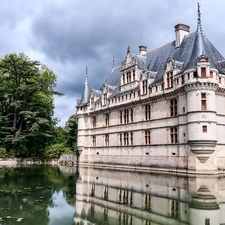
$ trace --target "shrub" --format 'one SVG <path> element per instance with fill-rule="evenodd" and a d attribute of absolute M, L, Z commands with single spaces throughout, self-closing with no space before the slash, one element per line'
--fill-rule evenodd
<path fill-rule="evenodd" d="M 45 154 L 44 152 L 45 159 L 49 160 L 52 159 L 57 159 L 59 158 L 61 154 L 70 154 L 72 151 L 71 152 L 70 148 L 64 146 L 64 144 L 54 144 L 50 146 L 45 149 Z"/>
<path fill-rule="evenodd" d="M 0 148 L 0 158 L 7 158 L 8 156 L 7 152 L 5 148 Z"/>

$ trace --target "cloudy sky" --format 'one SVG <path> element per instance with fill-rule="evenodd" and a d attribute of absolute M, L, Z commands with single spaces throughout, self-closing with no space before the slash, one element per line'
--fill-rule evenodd
<path fill-rule="evenodd" d="M 99 89 L 101 85 L 111 71 L 113 63 L 113 54 L 115 57 L 115 65 L 119 65 L 124 58 L 129 44 L 133 53 L 138 53 L 138 46 L 142 44 L 147 46 L 149 51 L 154 49 L 174 40 L 175 36 L 174 29 L 174 25 L 181 23 L 189 25 L 191 33 L 195 31 L 197 26 L 197 1 L 201 6 L 201 10 L 202 28 L 204 33 L 220 52 L 225 57 L 225 0 L 168 0 L 1 0 L 0 15 L 0 55 L 2 58 L 6 54 L 23 52 L 33 60 L 38 60 L 54 71 L 57 76 L 57 90 L 65 94 L 64 96 L 55 98 L 55 115 L 60 121 L 59 125 L 64 126 L 69 116 L 76 112 L 76 102 L 81 97 L 86 71 L 86 65 L 88 68 L 88 76 L 90 88 Z"/>

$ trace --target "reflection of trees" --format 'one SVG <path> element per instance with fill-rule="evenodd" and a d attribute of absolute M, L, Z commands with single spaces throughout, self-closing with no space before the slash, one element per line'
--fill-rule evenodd
<path fill-rule="evenodd" d="M 47 225 L 49 222 L 49 216 L 48 207 L 53 207 L 53 201 L 52 197 L 53 193 L 62 190 L 65 198 L 69 205 L 74 205 L 75 200 L 76 180 L 76 176 L 68 175 L 60 172 L 58 168 L 54 167 L 47 167 L 40 167 L 10 168 L 5 168 L 0 170 L 0 217 L 4 218 L 4 225 L 15 224 L 16 219 L 21 218 L 26 218 L 20 222 L 20 224 Z"/>

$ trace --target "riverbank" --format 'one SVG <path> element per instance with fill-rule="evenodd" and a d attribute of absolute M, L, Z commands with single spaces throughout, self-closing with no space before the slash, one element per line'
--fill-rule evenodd
<path fill-rule="evenodd" d="M 13 158 L 0 158 L 0 168 L 3 167 L 15 167 L 19 165 L 38 165 L 43 164 L 54 165 L 58 165 L 58 160 L 46 161 L 45 162 L 38 160 L 34 160 L 30 158 L 23 159 Z"/>

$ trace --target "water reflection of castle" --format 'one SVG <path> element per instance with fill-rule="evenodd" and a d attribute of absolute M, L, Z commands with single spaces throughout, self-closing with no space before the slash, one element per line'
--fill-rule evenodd
<path fill-rule="evenodd" d="M 76 188 L 76 211 L 73 222 L 77 225 L 97 225 L 101 224 L 116 225 L 147 225 L 160 224 L 164 225 L 168 224 L 175 225 L 225 225 L 225 178 L 213 177 L 181 177 L 133 172 L 117 171 L 88 168 L 79 168 L 79 177 Z"/>

